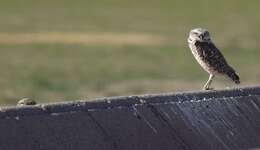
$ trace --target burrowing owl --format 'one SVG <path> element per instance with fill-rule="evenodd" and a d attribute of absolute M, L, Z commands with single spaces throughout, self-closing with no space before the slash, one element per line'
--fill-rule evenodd
<path fill-rule="evenodd" d="M 210 88 L 211 90 L 210 85 L 215 75 L 218 74 L 225 75 L 237 84 L 241 83 L 240 82 L 239 77 L 236 73 L 234 69 L 230 66 L 228 64 L 224 57 L 219 50 L 214 44 L 211 40 L 209 32 L 205 29 L 199 28 L 197 28 L 190 31 L 188 39 L 188 43 L 192 53 L 198 62 L 202 67 L 203 69 L 209 73 L 209 78 L 203 88 L 205 90 L 209 90 Z"/>

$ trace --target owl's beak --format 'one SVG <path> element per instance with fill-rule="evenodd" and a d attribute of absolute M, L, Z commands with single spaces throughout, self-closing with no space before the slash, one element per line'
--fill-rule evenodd
<path fill-rule="evenodd" d="M 199 35 L 199 37 L 202 41 L 204 38 L 204 37 L 201 33 L 201 35 Z"/>

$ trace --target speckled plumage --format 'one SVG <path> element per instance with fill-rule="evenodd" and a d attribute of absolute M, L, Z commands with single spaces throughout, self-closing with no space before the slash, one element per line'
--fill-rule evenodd
<path fill-rule="evenodd" d="M 210 74 L 210 77 L 208 81 L 204 86 L 204 89 L 208 90 L 212 80 L 214 76 L 218 74 L 225 75 L 237 84 L 239 84 L 240 83 L 239 78 L 235 71 L 232 67 L 230 67 L 222 54 L 219 50 L 214 44 L 211 40 L 209 33 L 206 29 L 198 28 L 191 30 L 189 35 L 188 42 L 190 48 L 192 52 L 192 53 L 198 62 L 202 67 L 202 68 Z"/>

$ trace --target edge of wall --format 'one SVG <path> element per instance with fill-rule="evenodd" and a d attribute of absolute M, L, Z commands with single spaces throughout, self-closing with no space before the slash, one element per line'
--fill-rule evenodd
<path fill-rule="evenodd" d="M 0 107 L 0 119 L 7 116 L 10 117 L 30 115 L 35 115 L 40 114 L 38 115 L 53 113 L 57 113 L 81 111 L 90 111 L 102 109 L 110 109 L 118 107 L 129 107 L 139 105 L 159 104 L 170 103 L 180 103 L 198 101 L 202 100 L 206 101 L 218 98 L 241 97 L 256 95 L 260 95 L 260 86 L 253 86 L 251 87 L 242 87 L 230 89 L 215 90 L 209 91 L 195 91 L 181 92 L 171 93 L 151 94 L 143 95 L 127 96 L 109 97 L 99 98 L 91 100 L 80 100 L 63 102 L 51 103 L 23 106 L 14 106 Z"/>

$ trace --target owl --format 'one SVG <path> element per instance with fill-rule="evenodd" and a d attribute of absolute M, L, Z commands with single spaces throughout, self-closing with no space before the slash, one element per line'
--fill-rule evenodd
<path fill-rule="evenodd" d="M 223 75 L 227 77 L 233 81 L 237 84 L 241 83 L 239 77 L 233 68 L 229 65 L 220 51 L 214 44 L 211 39 L 210 35 L 207 29 L 199 28 L 195 28 L 197 29 L 192 29 L 189 34 L 188 41 L 189 48 L 190 48 L 193 55 L 197 61 L 205 71 L 209 73 L 209 78 L 203 88 L 205 90 L 211 90 L 210 86 L 212 81 L 216 74 L 217 75 Z"/>

